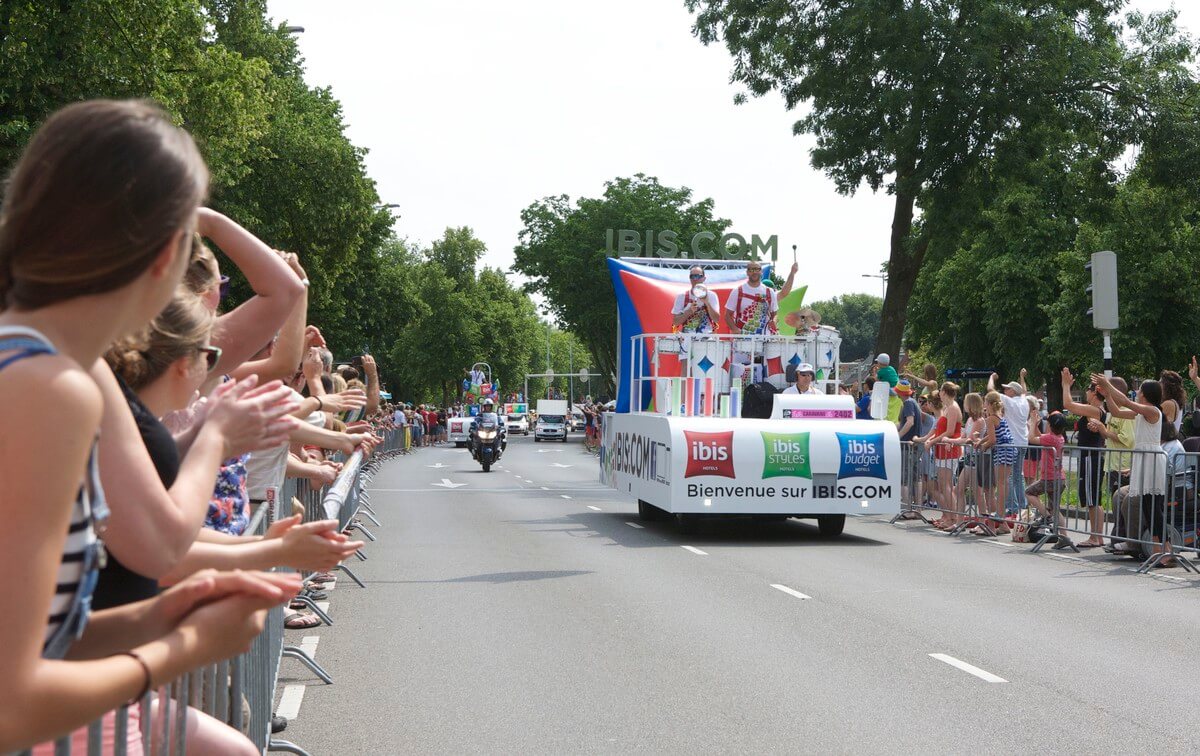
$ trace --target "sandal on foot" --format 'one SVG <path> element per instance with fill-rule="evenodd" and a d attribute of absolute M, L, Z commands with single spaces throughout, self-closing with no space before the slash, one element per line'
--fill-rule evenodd
<path fill-rule="evenodd" d="M 290 629 L 309 629 L 317 627 L 321 624 L 320 620 L 315 614 L 307 613 L 299 613 L 285 620 L 285 628 Z"/>

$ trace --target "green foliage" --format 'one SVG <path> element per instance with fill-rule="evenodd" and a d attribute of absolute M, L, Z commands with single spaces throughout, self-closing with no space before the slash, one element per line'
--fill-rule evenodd
<path fill-rule="evenodd" d="M 1162 72 L 1175 70 L 1186 53 L 1169 23 L 1135 18 L 1137 37 L 1128 49 L 1111 19 L 1122 0 L 982 0 L 973 3 L 812 0 L 684 0 L 696 17 L 694 32 L 706 44 L 722 40 L 734 59 L 732 78 L 756 97 L 777 90 L 789 110 L 804 107 L 806 115 L 794 123 L 794 132 L 815 135 L 811 164 L 827 173 L 842 193 L 852 193 L 862 186 L 894 194 L 896 206 L 889 251 L 889 281 L 878 346 L 894 354 L 902 335 L 908 301 L 939 223 L 948 227 L 972 217 L 958 205 L 977 201 L 960 188 L 1004 144 L 1047 124 L 1073 132 L 1087 145 L 1127 139 L 1136 120 L 1145 115 L 1145 93 L 1162 87 Z M 928 208 L 939 207 L 932 223 L 914 223 L 914 207 Z"/>
<path fill-rule="evenodd" d="M 830 325 L 838 329 L 842 339 L 840 354 L 842 361 L 852 361 L 871 357 L 875 339 L 878 332 L 882 307 L 882 299 L 868 294 L 849 294 L 844 296 L 811 303 L 809 306 L 820 315 L 822 325 Z"/>
<path fill-rule="evenodd" d="M 606 234 L 609 229 L 639 229 L 674 230 L 684 240 L 703 230 L 721 234 L 729 227 L 729 220 L 713 217 L 713 202 L 710 198 L 693 203 L 691 189 L 665 186 L 653 177 L 638 174 L 631 178 L 618 178 L 606 183 L 602 198 L 580 198 L 573 206 L 568 195 L 551 196 L 532 204 L 520 213 L 523 226 L 513 268 L 531 279 L 526 288 L 544 295 L 557 321 L 577 335 L 596 360 L 592 365 L 605 375 L 616 376 L 616 302 L 606 263 Z"/>
<path fill-rule="evenodd" d="M 1122 328 L 1113 336 L 1118 370 L 1146 376 L 1165 366 L 1180 370 L 1199 314 L 1178 286 L 1196 275 L 1195 223 L 1200 206 L 1195 199 L 1200 156 L 1195 147 L 1198 85 L 1183 63 L 1191 57 L 1191 48 L 1173 27 L 1173 14 L 1131 18 L 1134 42 L 1123 49 L 1122 77 L 1128 90 L 1140 93 L 1135 115 L 1120 136 L 1142 142 L 1134 172 L 1123 179 L 1112 170 L 1124 150 L 1125 140 L 1101 138 L 1081 120 L 1039 124 L 1005 141 L 958 186 L 952 203 L 933 198 L 923 224 L 932 239 L 910 312 L 909 340 L 929 348 L 939 361 L 954 366 L 995 366 L 1008 377 L 1028 366 L 1031 382 L 1057 383 L 1057 370 L 1064 364 L 1080 369 L 1098 369 L 1102 336 L 1090 326 L 1084 265 L 1091 252 L 1107 249 L 1118 251 Z"/>
<path fill-rule="evenodd" d="M 310 279 L 309 321 L 321 327 L 340 360 L 368 351 L 376 356 L 382 379 L 401 395 L 421 401 L 449 400 L 464 367 L 478 360 L 489 361 L 504 387 L 517 387 L 531 367 L 541 371 L 536 346 L 542 332 L 532 301 L 495 270 L 475 271 L 485 245 L 466 227 L 452 229 L 421 254 L 393 236 L 391 214 L 380 206 L 374 183 L 366 174 L 363 151 L 349 141 L 340 104 L 330 90 L 307 87 L 294 39 L 266 21 L 266 0 L 58 0 L 54 2 L 0 2 L 0 170 L 7 172 L 40 122 L 66 103 L 96 97 L 154 99 L 193 134 L 212 172 L 211 204 L 275 247 L 298 253 Z M 253 294 L 235 267 L 225 261 L 221 268 L 232 276 L 231 306 Z M 588 362 L 585 348 L 576 351 Z"/>
<path fill-rule="evenodd" d="M 398 400 L 449 402 L 455 397 L 465 369 L 477 362 L 488 362 L 505 395 L 522 388 L 527 372 L 544 372 L 546 328 L 527 294 L 510 283 L 502 271 L 485 267 L 476 274 L 475 264 L 487 249 L 468 227 L 447 228 L 443 236 L 417 257 L 406 252 L 396 282 L 412 300 L 393 316 L 398 319 L 383 326 L 385 333 L 396 332 L 395 341 L 388 346 L 389 364 L 393 364 Z M 552 339 L 554 368 L 565 371 L 568 359 L 565 336 L 556 332 Z M 591 360 L 585 348 L 576 343 L 574 357 L 586 365 Z M 534 383 L 530 391 L 541 391 L 542 384 Z M 561 360 L 556 352 L 562 343 Z"/>
<path fill-rule="evenodd" d="M 1083 267 L 1092 252 L 1107 250 L 1117 252 L 1121 328 L 1112 334 L 1116 373 L 1128 377 L 1152 378 L 1164 367 L 1186 375 L 1185 365 L 1198 350 L 1196 336 L 1200 329 L 1200 315 L 1192 284 L 1200 279 L 1200 204 L 1195 195 L 1183 190 L 1151 186 L 1137 174 L 1121 185 L 1106 217 L 1081 227 L 1073 248 L 1059 254 L 1058 265 L 1062 297 L 1049 308 L 1052 323 L 1046 350 L 1057 357 L 1059 362 L 1079 368 L 1097 369 L 1101 352 L 1101 333 L 1093 329 L 1086 311 L 1090 304 L 1084 290 L 1089 281 Z"/>

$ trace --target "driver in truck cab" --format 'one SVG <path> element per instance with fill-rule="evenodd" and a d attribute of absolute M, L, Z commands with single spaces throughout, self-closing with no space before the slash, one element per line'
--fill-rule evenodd
<path fill-rule="evenodd" d="M 489 421 L 495 424 L 498 429 L 501 450 L 506 447 L 506 424 L 500 420 L 495 410 L 495 404 L 493 400 L 485 397 L 480 406 L 480 413 L 472 421 L 470 428 L 470 448 L 474 454 L 477 437 L 477 428 L 481 422 Z"/>

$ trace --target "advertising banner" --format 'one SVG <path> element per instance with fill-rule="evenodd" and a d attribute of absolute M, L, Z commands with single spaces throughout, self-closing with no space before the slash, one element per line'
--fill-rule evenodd
<path fill-rule="evenodd" d="M 845 419 L 762 420 L 742 419 L 732 426 L 722 418 L 678 417 L 620 414 L 604 425 L 607 458 L 603 457 L 601 481 L 671 512 L 699 512 L 737 514 L 894 514 L 900 510 L 900 448 L 894 425 L 886 422 Z"/>

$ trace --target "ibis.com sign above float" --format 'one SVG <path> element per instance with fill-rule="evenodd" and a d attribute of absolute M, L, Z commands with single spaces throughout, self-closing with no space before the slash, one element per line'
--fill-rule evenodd
<path fill-rule="evenodd" d="M 675 231 L 636 230 L 628 229 L 607 229 L 606 234 L 606 250 L 609 257 L 643 257 L 745 260 L 765 260 L 778 261 L 778 238 L 776 234 L 763 239 L 759 234 L 752 234 L 749 239 L 739 233 L 727 233 L 720 235 L 706 231 L 695 233 L 690 240 L 683 238 Z"/>

